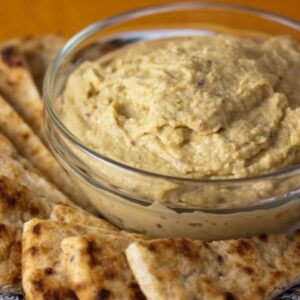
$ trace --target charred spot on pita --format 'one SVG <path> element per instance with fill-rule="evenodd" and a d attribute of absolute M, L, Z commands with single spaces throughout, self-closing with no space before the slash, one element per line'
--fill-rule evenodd
<path fill-rule="evenodd" d="M 263 294 L 264 296 L 266 292 L 264 287 L 260 286 L 258 286 L 256 290 L 258 294 L 263 296 Z"/>
<path fill-rule="evenodd" d="M 223 257 L 221 255 L 217 255 L 217 259 L 218 263 L 222 263 L 223 261 Z"/>
<path fill-rule="evenodd" d="M 235 295 L 230 292 L 226 292 L 224 295 L 224 300 L 235 300 L 238 299 L 234 296 Z"/>
<path fill-rule="evenodd" d="M 34 256 L 37 254 L 38 250 L 37 248 L 33 246 L 33 248 L 32 246 L 29 250 L 31 255 Z"/>
<path fill-rule="evenodd" d="M 148 246 L 148 250 L 152 252 L 156 252 L 157 250 L 155 244 L 150 243 Z"/>
<path fill-rule="evenodd" d="M 0 233 L 2 233 L 6 231 L 6 225 L 2 224 L 0 224 Z"/>
<path fill-rule="evenodd" d="M 32 281 L 32 283 L 36 291 L 42 292 L 44 288 L 44 283 L 42 279 L 36 279 Z"/>
<path fill-rule="evenodd" d="M 23 63 L 19 57 L 16 48 L 13 46 L 8 46 L 10 47 L 5 47 L 5 48 L 1 50 L 1 55 L 4 62 L 10 67 L 18 67 L 23 66 Z"/>
<path fill-rule="evenodd" d="M 94 242 L 93 240 L 89 240 L 87 245 L 87 249 L 86 249 L 90 259 L 90 264 L 91 266 L 95 266 L 97 263 L 97 259 L 95 253 L 98 252 L 98 254 L 101 250 L 101 248 L 97 247 Z"/>
<path fill-rule="evenodd" d="M 134 298 L 134 299 L 139 300 L 145 300 L 146 298 L 140 289 L 138 284 L 136 282 L 132 282 L 129 284 L 129 288 L 132 290 Z"/>
<path fill-rule="evenodd" d="M 21 281 L 21 276 L 17 276 L 13 278 L 12 281 L 14 285 L 16 285 L 20 283 Z"/>
<path fill-rule="evenodd" d="M 202 244 L 204 247 L 208 249 L 209 247 L 209 245 L 205 240 Z"/>
<path fill-rule="evenodd" d="M 267 242 L 268 240 L 268 238 L 267 234 L 261 234 L 260 236 L 259 234 L 259 239 L 262 241 Z"/>
<path fill-rule="evenodd" d="M 239 240 L 236 245 L 236 249 L 235 249 L 238 254 L 242 256 L 246 255 L 248 252 L 252 250 L 252 246 L 248 241 L 244 240 Z"/>
<path fill-rule="evenodd" d="M 111 295 L 111 291 L 107 289 L 103 288 L 104 289 L 99 290 L 97 294 L 97 298 L 95 299 L 100 300 L 104 300 L 109 299 L 110 295 Z"/>
<path fill-rule="evenodd" d="M 33 234 L 38 235 L 40 234 L 41 230 L 41 224 L 38 224 L 34 225 L 34 226 L 32 230 Z"/>
<path fill-rule="evenodd" d="M 255 274 L 254 273 L 254 269 L 248 266 L 245 266 L 243 269 L 245 272 L 246 273 L 249 275 Z"/>
<path fill-rule="evenodd" d="M 49 267 L 50 268 L 46 268 L 44 271 L 45 274 L 47 275 L 51 275 L 55 272 L 54 271 L 53 269 Z"/>
<path fill-rule="evenodd" d="M 37 207 L 33 205 L 29 207 L 29 211 L 32 216 L 36 216 L 39 215 L 39 211 L 40 212 L 38 207 Z"/>
<path fill-rule="evenodd" d="M 6 201 L 8 208 L 12 208 L 10 209 L 14 208 L 17 202 L 17 198 L 13 196 L 12 197 L 8 197 L 6 200 Z"/>

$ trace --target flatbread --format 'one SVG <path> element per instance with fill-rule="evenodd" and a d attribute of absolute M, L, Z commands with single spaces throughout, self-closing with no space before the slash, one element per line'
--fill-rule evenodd
<path fill-rule="evenodd" d="M 134 240 L 129 238 L 112 235 L 94 235 L 75 237 L 70 237 L 63 240 L 61 246 L 64 258 L 64 266 L 67 273 L 70 285 L 80 300 L 98 299 L 123 300 L 130 300 L 146 299 L 139 287 L 128 265 L 124 251 Z"/>
<path fill-rule="evenodd" d="M 237 300 L 248 299 L 255 300 L 272 298 L 293 285 L 300 282 L 300 231 L 289 237 L 282 235 L 265 235 L 248 239 L 218 241 L 209 243 L 184 239 L 177 239 L 146 241 L 138 241 L 129 246 L 126 253 L 129 264 L 141 288 L 148 300 L 163 300 L 168 299 L 177 300 L 182 299 L 187 300 L 194 299 L 217 300 L 233 299 Z"/>
<path fill-rule="evenodd" d="M 21 156 L 19 154 L 12 143 L 3 135 L 2 135 L 0 131 L 0 155 L 4 157 L 8 157 L 14 159 L 12 160 L 16 160 L 22 164 L 25 169 L 28 169 L 32 171 L 36 171 L 38 173 L 37 169 L 27 160 Z"/>
<path fill-rule="evenodd" d="M 19 153 L 28 160 L 48 179 L 52 182 L 75 202 L 79 205 L 91 211 L 94 211 L 86 198 L 76 187 L 69 177 L 59 164 L 45 145 L 13 108 L 0 96 L 0 131 L 12 142 Z"/>
<path fill-rule="evenodd" d="M 23 223 L 35 217 L 42 218 L 48 218 L 50 215 L 56 203 L 48 199 L 35 194 L 35 192 L 23 186 L 15 181 L 8 178 L 4 176 L 0 176 L 0 222 L 4 222 L 19 226 L 23 226 Z"/>
<path fill-rule="evenodd" d="M 19 227 L 1 222 L 0 225 L 0 293 L 21 293 L 21 240 L 22 231 Z"/>
<path fill-rule="evenodd" d="M 26 169 L 23 163 L 12 158 L 18 155 L 0 135 L 0 292 L 6 292 L 19 293 L 21 289 L 21 238 L 23 223 L 34 217 L 45 218 L 49 217 L 55 204 L 63 203 L 73 205 L 66 196 L 54 188 L 54 187 L 32 170 Z M 6 148 L 2 147 L 4 143 Z"/>
<path fill-rule="evenodd" d="M 4 136 L 0 134 L 0 228 L 4 226 L 5 229 L 0 237 L 0 249 L 2 249 L 0 261 L 0 290 L 7 292 L 21 292 L 21 287 L 20 283 L 21 271 L 20 267 L 21 261 L 20 241 L 23 223 L 34 217 L 45 218 L 49 217 L 53 209 L 55 204 L 63 204 L 74 205 L 70 200 L 37 172 L 30 162 L 20 156 L 12 144 Z M 94 218 L 78 208 L 77 214 L 75 209 L 69 209 L 63 205 L 63 210 L 66 214 L 65 218 L 73 219 L 77 216 L 77 221 L 82 221 L 86 220 L 99 226 L 105 226 L 108 228 L 114 228 L 104 221 Z M 62 212 L 62 209 L 57 209 L 57 213 Z"/>
<path fill-rule="evenodd" d="M 11 180 L 13 180 L 18 183 L 28 188 L 35 196 L 40 197 L 46 198 L 55 203 L 59 204 L 63 203 L 71 206 L 75 204 L 70 200 L 61 192 L 53 185 L 44 178 L 30 169 L 26 169 L 26 166 L 20 162 L 9 157 L 0 154 L 0 176 L 4 176 Z"/>
<path fill-rule="evenodd" d="M 50 63 L 62 47 L 65 41 L 61 35 L 57 34 L 48 35 L 29 37 L 23 39 L 19 41 L 19 46 L 28 64 L 29 69 L 33 79 L 41 95 L 44 76 L 47 68 Z"/>
<path fill-rule="evenodd" d="M 68 281 L 68 278 L 63 265 L 63 255 L 60 247 L 63 239 L 67 237 L 91 234 L 110 234 L 121 235 L 117 232 L 103 229 L 102 228 L 92 227 L 76 224 L 69 224 L 47 220 L 43 221 L 37 219 L 33 219 L 25 224 L 24 227 L 22 242 L 22 279 L 24 291 L 27 300 L 36 299 L 54 299 L 58 300 L 77 299 L 77 298 Z"/>
<path fill-rule="evenodd" d="M 45 198 L 34 195 L 36 193 L 21 185 L 16 181 L 0 175 L 0 292 L 20 293 L 22 289 L 21 286 L 21 240 L 23 223 L 34 217 L 44 218 L 48 218 L 54 206 L 54 203 Z"/>
<path fill-rule="evenodd" d="M 0 132 L 0 154 L 10 157 L 15 158 L 19 157 L 18 156 L 17 152 L 13 146 L 7 138 L 5 138 Z"/>
<path fill-rule="evenodd" d="M 56 205 L 53 210 L 50 217 L 53 221 L 56 221 L 66 223 L 75 223 L 87 226 L 97 227 L 100 228 L 114 231 L 118 230 L 115 226 L 101 218 L 98 218 L 83 210 L 79 208 L 71 207 L 67 205 Z"/>
<path fill-rule="evenodd" d="M 38 91 L 31 76 L 24 58 L 18 46 L 13 43 L 0 46 L 0 92 L 10 103 L 16 110 L 41 138 L 45 140 L 42 128 L 43 118 L 43 105 Z"/>
<path fill-rule="evenodd" d="M 80 208 L 76 207 L 62 194 L 51 187 L 48 183 L 33 172 L 24 169 L 22 164 L 7 157 L 2 158 L 4 162 L 1 165 L 1 156 L 0 158 L 0 292 L 6 292 L 17 293 L 21 292 L 21 251 L 20 247 L 21 241 L 21 236 L 24 222 L 36 217 L 45 219 L 49 217 L 54 209 L 55 205 L 62 206 L 64 212 L 71 214 L 70 220 L 76 216 L 78 217 L 77 221 L 89 220 L 90 222 L 95 218 L 94 224 L 100 227 L 100 224 L 108 228 L 109 223 L 99 220 L 94 217 L 90 216 Z M 59 207 L 53 215 L 58 215 L 63 211 Z M 69 210 L 65 204 L 73 205 L 72 209 Z M 2 148 L 0 141 L 0 149 Z M 78 208 L 78 213 L 75 212 Z M 3 229 L 1 234 L 1 227 Z M 11 151 L 10 148 L 7 152 Z M 81 216 L 84 215 L 85 219 Z"/>

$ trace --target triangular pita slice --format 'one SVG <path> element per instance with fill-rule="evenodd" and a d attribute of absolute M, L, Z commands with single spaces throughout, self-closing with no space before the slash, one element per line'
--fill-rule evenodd
<path fill-rule="evenodd" d="M 22 54 L 18 46 L 12 43 L 10 44 L 0 46 L 0 92 L 11 104 L 40 137 L 44 139 L 44 135 L 42 130 L 43 116 L 43 105 L 38 91 L 34 83 Z"/>
<path fill-rule="evenodd" d="M 79 237 L 71 237 L 64 239 L 61 245 L 64 257 L 64 266 L 67 273 L 70 285 L 75 292 L 79 300 L 87 300 L 91 299 L 130 300 L 146 299 L 139 287 L 128 265 L 124 251 L 134 240 L 130 238 L 113 235 L 101 235 L 93 234 Z"/>
<path fill-rule="evenodd" d="M 64 238 L 72 236 L 77 236 L 89 234 L 107 234 L 122 235 L 118 232 L 104 229 L 100 227 L 93 227 L 76 224 L 69 224 L 47 220 L 45 221 L 34 219 L 24 224 L 24 228 L 22 242 L 22 279 L 24 291 L 27 300 L 38 299 L 65 299 L 77 299 L 75 293 L 72 289 L 68 281 L 68 277 L 63 266 L 63 255 L 61 249 L 61 243 Z"/>
<path fill-rule="evenodd" d="M 23 39 L 19 41 L 19 46 L 28 64 L 32 77 L 41 94 L 44 76 L 47 68 L 49 64 L 53 59 L 62 47 L 65 41 L 61 35 L 57 34 L 51 35 L 44 35 L 40 36 L 28 37 Z"/>
<path fill-rule="evenodd" d="M 48 217 L 55 203 L 61 203 L 73 205 L 62 193 L 57 190 L 44 179 L 37 174 L 30 170 L 26 170 L 23 164 L 9 157 L 0 155 L 0 227 L 5 228 L 0 237 L 0 247 L 1 251 L 0 266 L 0 291 L 11 292 L 20 292 L 21 288 L 20 280 L 21 268 L 21 251 L 17 251 L 20 247 L 21 235 L 23 222 L 34 217 Z"/>
<path fill-rule="evenodd" d="M 81 224 L 87 226 L 91 226 L 114 231 L 118 230 L 116 227 L 104 219 L 98 218 L 83 210 L 77 207 L 71 207 L 67 205 L 56 205 L 53 210 L 49 218 L 55 221 L 66 223 L 74 223 Z"/>
<path fill-rule="evenodd" d="M 52 182 L 73 200 L 79 205 L 90 210 L 91 207 L 86 198 L 75 186 L 72 181 L 37 135 L 32 130 L 13 108 L 0 96 L 0 130 L 14 145 L 20 154 L 28 160 L 48 179 Z"/>
<path fill-rule="evenodd" d="M 270 299 L 293 285 L 300 282 L 300 231 L 289 237 L 282 235 L 265 235 L 248 239 L 209 242 L 195 241 L 184 239 L 179 239 L 140 241 L 131 244 L 126 251 L 128 262 L 141 288 L 148 300 L 164 300 L 168 299 L 177 300 L 197 300 L 220 300 L 250 300 Z"/>
<path fill-rule="evenodd" d="M 55 205 L 55 202 L 36 194 L 35 192 L 20 184 L 16 181 L 8 178 L 4 176 L 0 176 L 0 222 L 4 222 L 12 224 L 18 226 L 23 226 L 23 223 L 35 217 L 42 218 L 48 218 L 50 215 Z"/>
<path fill-rule="evenodd" d="M 55 204 L 48 199 L 37 196 L 35 192 L 19 184 L 16 180 L 8 178 L 4 176 L 0 176 L 0 292 L 21 293 L 21 238 L 23 226 L 23 223 L 35 217 L 44 218 L 48 218 Z"/>
<path fill-rule="evenodd" d="M 40 197 L 46 198 L 55 203 L 60 204 L 75 205 L 68 198 L 53 185 L 47 181 L 47 180 L 31 169 L 27 169 L 25 164 L 10 157 L 5 156 L 0 154 L 0 176 L 4 176 L 11 180 L 13 180 L 18 183 L 26 187 L 33 192 L 35 196 Z"/>
<path fill-rule="evenodd" d="M 11 143 L 9 139 L 8 139 L 3 135 L 2 135 L 0 131 L 0 156 L 4 158 L 10 158 L 17 161 L 21 164 L 22 164 L 24 168 L 39 173 L 37 169 L 27 160 L 23 157 L 19 155 L 19 154 L 12 143 Z"/>
<path fill-rule="evenodd" d="M 0 291 L 9 292 L 21 292 L 21 284 L 20 279 L 21 275 L 21 252 L 20 248 L 22 228 L 24 222 L 34 217 L 44 218 L 48 218 L 55 204 L 66 204 L 73 205 L 71 201 L 64 195 L 37 173 L 34 170 L 32 166 L 18 155 L 13 147 L 4 137 L 0 135 L 0 232 Z"/>

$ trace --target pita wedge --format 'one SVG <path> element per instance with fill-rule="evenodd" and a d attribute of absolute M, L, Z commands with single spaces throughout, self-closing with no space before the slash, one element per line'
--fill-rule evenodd
<path fill-rule="evenodd" d="M 41 94 L 44 76 L 47 68 L 50 63 L 62 47 L 65 41 L 63 37 L 59 34 L 53 35 L 45 35 L 41 36 L 29 37 L 23 39 L 19 41 L 19 46 L 28 64 L 29 69 L 33 79 Z"/>
<path fill-rule="evenodd" d="M 16 180 L 10 179 L 4 176 L 0 176 L 0 292 L 21 293 L 21 240 L 23 225 L 23 223 L 35 217 L 44 218 L 48 218 L 55 204 L 49 200 L 49 199 L 37 196 L 35 192 L 19 184 Z"/>
<path fill-rule="evenodd" d="M 91 220 L 94 218 L 98 221 L 93 222 L 99 227 L 101 226 L 109 228 L 109 224 L 103 220 L 99 221 L 96 218 L 89 215 L 81 209 L 74 206 L 68 210 L 65 204 L 70 202 L 62 194 L 47 190 L 49 187 L 42 181 L 38 183 L 38 177 L 34 176 L 30 179 L 31 173 L 18 176 L 18 170 L 12 166 L 12 170 L 7 170 L 5 166 L 0 168 L 0 172 L 11 176 L 7 177 L 0 175 L 0 292 L 7 292 L 16 293 L 21 292 L 21 250 L 19 245 L 21 244 L 21 236 L 24 222 L 36 217 L 44 219 L 49 218 L 57 204 L 63 203 L 64 212 L 72 212 L 72 218 L 78 217 L 77 221 Z M 63 213 L 60 209 L 56 209 L 56 213 Z M 17 163 L 17 167 L 21 167 Z M 6 229 L 1 231 L 1 228 Z M 21 182 L 26 185 L 18 183 Z M 111 224 L 110 228 L 113 228 Z"/>
<path fill-rule="evenodd" d="M 0 130 L 14 145 L 20 154 L 28 160 L 48 179 L 79 205 L 92 211 L 91 206 L 83 194 L 78 190 L 69 177 L 56 160 L 48 149 L 39 138 L 13 108 L 0 96 Z"/>
<path fill-rule="evenodd" d="M 113 235 L 93 235 L 74 237 L 70 237 L 63 240 L 61 246 L 64 257 L 64 264 L 70 285 L 80 300 L 105 299 L 117 300 L 121 299 L 126 300 L 130 300 L 146 299 L 139 287 L 128 265 L 124 251 L 134 240 L 130 238 Z"/>
<path fill-rule="evenodd" d="M 151 241 L 138 241 L 129 246 L 126 253 L 129 264 L 141 288 L 148 300 L 154 300 L 170 299 L 174 300 L 205 299 L 224 300 L 228 299 L 245 300 L 271 299 L 289 287 L 300 282 L 300 231 L 289 237 L 282 235 L 265 235 L 249 239 L 218 241 L 209 243 L 184 239 L 157 240 Z"/>
<path fill-rule="evenodd" d="M 12 158 L 20 161 L 29 168 L 33 168 L 33 166 L 19 155 L 17 151 L 13 145 L 5 136 L 0 133 L 0 154 L 3 156 L 11 157 Z"/>
<path fill-rule="evenodd" d="M 0 227 L 2 230 L 0 236 L 0 291 L 9 292 L 21 292 L 21 286 L 20 282 L 21 272 L 21 250 L 20 250 L 23 222 L 34 217 L 39 217 L 41 218 L 48 217 L 55 203 L 59 204 L 61 203 L 73 205 L 71 201 L 63 194 L 38 174 L 32 170 L 30 164 L 27 165 L 20 160 L 16 160 L 12 157 L 17 155 L 12 147 L 2 147 L 0 138 Z"/>
<path fill-rule="evenodd" d="M 41 138 L 45 138 L 42 130 L 43 114 L 43 105 L 38 91 L 31 76 L 21 51 L 17 45 L 12 43 L 0 46 L 0 92 Z"/>
<path fill-rule="evenodd" d="M 74 291 L 71 287 L 68 281 L 68 277 L 65 271 L 63 263 L 63 254 L 61 250 L 61 243 L 64 238 L 72 236 L 77 236 L 89 234 L 105 235 L 106 234 L 121 236 L 119 232 L 107 230 L 100 227 L 94 227 L 75 224 L 69 224 L 47 220 L 33 219 L 25 224 L 22 239 L 22 279 L 24 291 L 27 300 L 36 299 L 34 300 L 43 299 L 77 299 Z"/>
<path fill-rule="evenodd" d="M 37 196 L 46 198 L 55 203 L 59 204 L 64 203 L 62 204 L 75 205 L 68 198 L 53 185 L 44 178 L 37 173 L 30 169 L 27 169 L 25 165 L 18 161 L 10 157 L 4 156 L 0 154 L 0 176 L 4 176 L 28 188 Z"/>
<path fill-rule="evenodd" d="M 55 204 L 66 204 L 73 205 L 70 200 L 36 172 L 30 163 L 20 157 L 12 146 L 3 136 L 0 136 L 0 229 L 2 228 L 0 235 L 0 291 L 7 292 L 21 292 L 21 251 L 20 247 L 21 243 L 21 235 L 24 222 L 34 217 L 44 218 L 48 218 Z"/>
<path fill-rule="evenodd" d="M 50 216 L 50 220 L 66 223 L 72 223 L 83 224 L 81 225 L 96 227 L 108 230 L 117 231 L 118 229 L 114 226 L 108 222 L 103 219 L 99 218 L 98 218 L 83 210 L 78 207 L 73 207 L 66 205 L 56 205 L 53 210 Z"/>

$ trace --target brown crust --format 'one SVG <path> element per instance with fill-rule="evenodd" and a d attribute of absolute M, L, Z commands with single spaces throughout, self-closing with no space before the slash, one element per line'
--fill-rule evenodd
<path fill-rule="evenodd" d="M 51 153 L 36 134 L 32 130 L 11 106 L 0 96 L 0 132 L 4 134 L 11 142 L 14 146 L 14 151 L 25 157 L 29 161 L 48 179 L 77 202 L 83 205 L 85 198 L 75 189 L 71 180 L 55 159 Z"/>
<path fill-rule="evenodd" d="M 164 300 L 175 298 L 181 300 L 194 298 L 201 299 L 221 299 L 228 300 L 251 299 L 261 299 L 268 300 L 300 281 L 300 236 L 298 231 L 291 236 L 277 235 L 263 235 L 247 239 L 209 242 L 194 241 L 187 239 L 140 241 L 130 245 L 126 252 L 129 263 L 142 290 L 149 299 Z"/>
<path fill-rule="evenodd" d="M 32 219 L 24 225 L 23 240 L 22 259 L 23 285 L 25 294 L 27 299 L 61 299 L 65 300 L 70 299 L 77 299 L 74 290 L 69 284 L 62 259 L 61 243 L 64 238 L 70 236 L 75 236 L 90 233 L 88 232 L 102 233 L 111 232 L 102 229 L 101 227 L 90 227 L 74 223 L 69 224 L 47 220 Z M 85 251 L 88 250 L 92 258 L 96 253 L 96 249 L 93 240 L 85 245 Z M 97 256 L 93 263 L 98 263 Z M 117 236 L 120 233 L 114 232 Z"/>
<path fill-rule="evenodd" d="M 132 240 L 121 236 L 113 235 L 97 235 L 95 234 L 78 237 L 71 237 L 64 240 L 61 246 L 64 254 L 64 260 L 69 279 L 73 288 L 80 299 L 106 299 L 115 300 L 119 299 L 130 300 L 146 300 L 130 270 L 124 254 L 124 250 Z"/>

